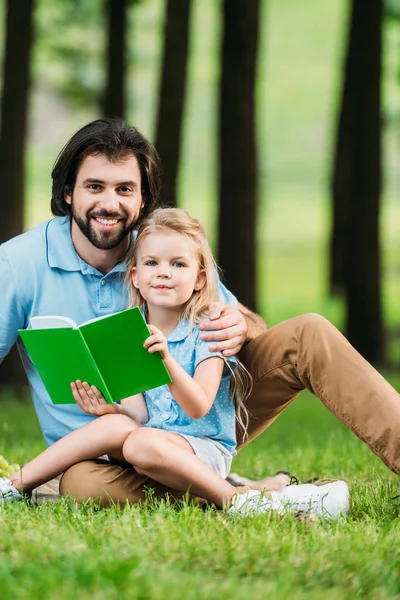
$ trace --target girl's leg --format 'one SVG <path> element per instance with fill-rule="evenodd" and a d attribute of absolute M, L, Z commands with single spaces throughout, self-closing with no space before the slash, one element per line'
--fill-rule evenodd
<path fill-rule="evenodd" d="M 174 490 L 182 492 L 189 490 L 191 494 L 204 498 L 214 503 L 219 507 L 230 506 L 235 495 L 251 488 L 248 487 L 238 488 L 233 486 L 204 463 L 196 456 L 187 440 L 175 433 L 149 428 L 141 428 L 132 432 L 127 438 L 123 446 L 122 451 L 125 460 L 133 465 L 137 472 L 144 474 Z"/>
<path fill-rule="evenodd" d="M 139 425 L 132 419 L 124 415 L 104 415 L 63 437 L 23 467 L 21 471 L 13 475 L 10 479 L 17 490 L 27 492 L 62 473 L 68 468 L 78 462 L 99 457 L 105 453 L 123 461 L 121 450 L 126 439 Z"/>

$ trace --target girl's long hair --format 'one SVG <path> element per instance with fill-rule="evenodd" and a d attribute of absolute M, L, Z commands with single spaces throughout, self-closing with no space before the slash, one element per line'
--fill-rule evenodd
<path fill-rule="evenodd" d="M 128 258 L 128 264 L 126 280 L 129 292 L 131 306 L 137 306 L 142 309 L 146 309 L 146 303 L 139 291 L 132 283 L 132 270 L 137 266 L 138 256 L 142 242 L 149 235 L 158 231 L 167 230 L 178 233 L 186 237 L 194 249 L 198 262 L 199 270 L 204 270 L 206 277 L 206 284 L 199 290 L 194 292 L 183 308 L 180 319 L 187 319 L 191 327 L 208 318 L 210 304 L 218 299 L 218 269 L 203 228 L 199 221 L 193 218 L 183 209 L 175 208 L 157 208 L 146 219 L 141 222 L 137 230 L 137 238 L 130 251 Z M 246 435 L 248 421 L 248 413 L 244 406 L 244 401 L 250 393 L 252 384 L 251 376 L 239 360 L 236 369 L 232 370 L 232 382 L 231 393 L 235 400 L 237 420 Z"/>

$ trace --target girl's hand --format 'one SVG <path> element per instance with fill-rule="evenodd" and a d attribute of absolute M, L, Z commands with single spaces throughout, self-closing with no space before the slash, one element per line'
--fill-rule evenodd
<path fill-rule="evenodd" d="M 155 326 L 150 324 L 148 327 L 152 335 L 144 341 L 144 347 L 147 348 L 150 353 L 159 352 L 163 360 L 165 360 L 169 357 L 169 353 L 167 344 L 167 340 L 164 334 Z"/>
<path fill-rule="evenodd" d="M 116 413 L 118 412 L 118 405 L 114 404 L 108 404 L 100 391 L 94 386 L 90 386 L 89 383 L 78 380 L 75 382 L 71 383 L 71 388 L 74 399 L 83 411 L 92 415 L 101 416 L 105 414 Z"/>

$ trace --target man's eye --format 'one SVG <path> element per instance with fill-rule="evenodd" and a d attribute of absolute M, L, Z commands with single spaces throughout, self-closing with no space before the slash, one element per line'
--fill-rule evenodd
<path fill-rule="evenodd" d="M 92 183 L 94 184 L 90 184 L 89 183 L 88 188 L 93 191 L 97 191 L 101 190 L 101 186 L 98 184 L 96 184 Z"/>
<path fill-rule="evenodd" d="M 122 187 L 118 188 L 118 192 L 122 193 L 123 194 L 128 194 L 132 192 L 131 188 L 127 187 L 123 186 L 125 187 Z"/>

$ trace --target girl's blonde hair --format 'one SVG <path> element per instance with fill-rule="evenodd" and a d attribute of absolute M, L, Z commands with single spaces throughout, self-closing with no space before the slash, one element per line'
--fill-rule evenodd
<path fill-rule="evenodd" d="M 203 228 L 198 220 L 191 218 L 187 212 L 178 208 L 158 208 L 151 213 L 149 217 L 141 222 L 137 231 L 136 241 L 133 245 L 128 260 L 127 281 L 130 294 L 130 301 L 132 306 L 139 306 L 142 310 L 146 304 L 139 291 L 132 283 L 132 269 L 137 266 L 138 255 L 143 241 L 149 235 L 162 230 L 169 230 L 185 236 L 194 249 L 198 262 L 199 270 L 205 270 L 206 284 L 199 290 L 194 292 L 184 307 L 180 318 L 187 318 L 192 325 L 199 323 L 207 316 L 210 303 L 218 299 L 217 284 L 217 268 Z"/>
<path fill-rule="evenodd" d="M 127 281 L 131 306 L 137 306 L 142 309 L 146 309 L 146 303 L 139 291 L 132 283 L 132 271 L 137 265 L 138 257 L 141 246 L 145 238 L 154 233 L 164 230 L 169 230 L 185 236 L 193 247 L 197 257 L 199 270 L 204 270 L 206 278 L 206 284 L 199 290 L 194 292 L 183 308 L 180 319 L 187 319 L 192 327 L 208 317 L 210 304 L 218 299 L 218 268 L 209 245 L 204 229 L 198 220 L 193 218 L 183 209 L 175 208 L 157 208 L 146 219 L 141 222 L 137 230 L 137 237 L 128 256 Z M 244 401 L 250 393 L 252 383 L 251 376 L 242 364 L 238 360 L 238 367 L 232 373 L 232 394 L 235 400 L 237 420 L 246 435 L 248 420 L 248 414 L 244 406 Z"/>

